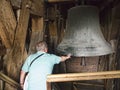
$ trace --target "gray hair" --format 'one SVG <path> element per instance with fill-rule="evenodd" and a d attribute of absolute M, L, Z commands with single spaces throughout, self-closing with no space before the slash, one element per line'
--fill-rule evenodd
<path fill-rule="evenodd" d="M 45 41 L 41 41 L 37 43 L 36 46 L 36 50 L 39 51 L 45 50 L 47 47 L 48 49 L 47 44 Z"/>

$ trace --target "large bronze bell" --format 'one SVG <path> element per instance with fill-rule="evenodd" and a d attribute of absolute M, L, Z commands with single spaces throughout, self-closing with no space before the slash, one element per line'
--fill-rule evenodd
<path fill-rule="evenodd" d="M 109 54 L 113 52 L 111 45 L 105 40 L 103 35 L 100 29 L 99 19 L 99 15 L 98 8 L 93 6 L 89 6 L 83 5 L 81 6 L 77 6 L 70 9 L 69 9 L 68 13 L 68 17 L 66 27 L 65 35 L 62 41 L 58 46 L 57 48 L 58 52 L 65 54 L 70 53 L 74 56 L 80 57 L 81 56 L 86 57 L 93 56 L 97 56 Z"/>

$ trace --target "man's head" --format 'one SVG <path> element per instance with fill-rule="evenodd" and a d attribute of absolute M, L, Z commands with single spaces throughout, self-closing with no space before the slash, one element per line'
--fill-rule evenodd
<path fill-rule="evenodd" d="M 42 51 L 47 52 L 48 46 L 47 48 L 47 43 L 45 41 L 41 41 L 37 43 L 36 46 L 36 50 L 38 51 Z"/>

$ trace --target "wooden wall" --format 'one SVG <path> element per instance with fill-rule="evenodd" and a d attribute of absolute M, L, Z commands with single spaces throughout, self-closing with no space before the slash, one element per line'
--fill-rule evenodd
<path fill-rule="evenodd" d="M 46 40 L 48 44 L 49 48 L 49 52 L 57 54 L 56 49 L 57 46 L 62 40 L 65 32 L 64 32 L 66 25 L 67 10 L 71 7 L 75 5 L 75 4 L 66 2 L 63 5 L 63 2 L 59 4 L 60 0 L 55 0 L 58 2 L 56 3 L 55 4 L 54 0 L 47 0 L 50 1 L 46 3 L 42 0 L 23 0 L 20 2 L 15 1 L 17 0 L 0 0 L 0 36 L 2 44 L 0 48 L 0 69 L 1 71 L 1 67 L 3 72 L 10 77 L 16 81 L 19 82 L 19 75 L 21 67 L 24 61 L 27 56 L 28 55 L 34 52 L 35 48 L 34 47 L 35 43 L 39 41 L 40 40 Z M 111 43 L 115 51 L 113 54 L 101 57 L 85 58 L 85 64 L 84 66 L 83 58 L 78 58 L 72 57 L 70 61 L 67 61 L 55 66 L 54 73 L 65 73 L 72 72 L 70 73 L 79 72 L 87 72 L 111 70 L 119 70 L 120 62 L 119 56 L 120 36 L 120 11 L 119 13 L 120 5 L 120 1 L 118 4 L 118 0 L 115 1 L 117 2 L 112 2 L 112 0 L 111 1 L 111 2 L 106 4 L 105 1 L 100 7 L 99 5 L 100 11 L 100 17 L 101 29 L 103 33 L 106 40 Z M 120 88 L 119 86 L 120 82 L 117 78 L 114 82 L 113 78 L 112 80 L 105 80 L 103 84 L 105 85 L 105 90 L 117 90 Z M 68 86 L 64 87 L 67 88 L 72 89 L 74 84 L 77 85 L 77 89 L 74 88 L 74 90 L 80 90 L 78 89 L 82 86 L 78 85 L 79 82 L 75 83 L 77 82 L 71 83 L 72 82 L 68 83 L 62 83 L 61 82 L 60 87 L 64 88 L 63 86 L 68 85 Z M 7 90 L 16 90 L 16 88 L 9 86 L 11 85 L 6 84 L 4 89 Z M 1 50 L 2 45 L 5 48 Z M 68 6 L 69 7 L 65 8 L 67 4 Z"/>

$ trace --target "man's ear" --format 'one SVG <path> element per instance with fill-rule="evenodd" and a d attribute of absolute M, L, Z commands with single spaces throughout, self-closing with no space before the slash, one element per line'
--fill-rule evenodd
<path fill-rule="evenodd" d="M 48 50 L 49 49 L 45 48 L 45 52 L 48 52 Z"/>

